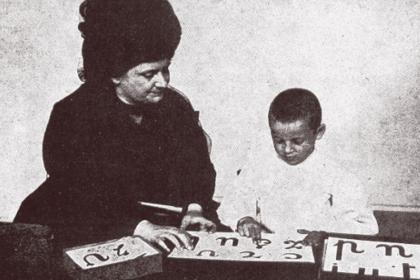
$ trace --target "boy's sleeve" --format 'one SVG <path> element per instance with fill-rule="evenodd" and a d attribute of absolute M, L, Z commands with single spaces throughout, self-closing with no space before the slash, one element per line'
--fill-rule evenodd
<path fill-rule="evenodd" d="M 237 226 L 237 222 L 242 218 L 248 216 L 255 218 L 256 211 L 256 207 L 255 203 L 256 199 L 256 190 L 252 188 L 251 180 L 252 175 L 249 168 L 244 168 L 241 172 L 236 178 L 233 182 L 231 186 L 227 186 L 227 188 L 220 206 L 217 211 L 219 218 L 223 224 L 229 226 L 232 230 L 236 230 Z"/>
<path fill-rule="evenodd" d="M 368 205 L 368 198 L 364 187 L 358 179 L 349 177 L 341 182 L 347 184 L 340 191 L 335 193 L 335 205 L 334 214 L 335 226 L 333 227 L 335 232 L 353 234 L 374 235 L 378 233 L 378 225 L 372 210 Z"/>

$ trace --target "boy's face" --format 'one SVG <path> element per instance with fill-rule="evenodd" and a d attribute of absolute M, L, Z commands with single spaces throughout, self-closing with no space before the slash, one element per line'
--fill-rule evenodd
<path fill-rule="evenodd" d="M 310 128 L 307 120 L 300 120 L 289 122 L 282 122 L 274 120 L 270 120 L 271 133 L 274 147 L 279 157 L 289 165 L 297 165 L 306 160 L 313 151 L 315 147 L 315 141 L 321 139 L 325 131 L 325 125 L 321 124 L 319 128 L 315 130 Z"/>

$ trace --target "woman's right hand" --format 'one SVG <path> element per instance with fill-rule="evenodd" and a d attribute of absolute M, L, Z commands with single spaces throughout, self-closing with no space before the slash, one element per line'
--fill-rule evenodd
<path fill-rule="evenodd" d="M 151 243 L 160 247 L 165 251 L 170 252 L 171 250 L 167 245 L 171 244 L 178 249 L 183 249 L 185 248 L 191 250 L 193 249 L 192 240 L 191 236 L 185 231 L 179 229 L 175 227 L 165 226 L 156 225 L 146 220 L 142 220 L 137 226 L 133 234 L 134 235 L 139 236 Z"/>

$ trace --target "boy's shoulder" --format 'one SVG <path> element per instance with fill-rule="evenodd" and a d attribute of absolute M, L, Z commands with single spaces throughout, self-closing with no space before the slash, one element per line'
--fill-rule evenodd
<path fill-rule="evenodd" d="M 318 155 L 319 162 L 319 166 L 327 171 L 330 171 L 336 173 L 337 175 L 355 177 L 356 175 L 340 161 L 325 154 L 320 151 L 316 151 Z"/>
<path fill-rule="evenodd" d="M 362 181 L 360 177 L 339 161 L 320 152 L 322 151 L 315 151 L 318 152 L 317 159 L 317 171 L 322 177 L 322 181 L 324 181 L 326 186 L 327 186 L 334 192 L 341 192 L 345 189 L 351 189 L 355 190 L 361 188 L 362 188 Z"/>

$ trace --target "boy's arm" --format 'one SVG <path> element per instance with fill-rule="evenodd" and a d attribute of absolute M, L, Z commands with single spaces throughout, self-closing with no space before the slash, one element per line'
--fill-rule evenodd
<path fill-rule="evenodd" d="M 247 216 L 255 218 L 256 209 L 255 206 L 255 199 L 254 191 L 249 185 L 250 180 L 248 172 L 245 168 L 238 177 L 236 177 L 232 185 L 228 186 L 224 194 L 222 202 L 217 211 L 220 221 L 224 224 L 228 226 L 235 231 L 239 220 Z"/>
<path fill-rule="evenodd" d="M 356 234 L 373 235 L 378 234 L 378 224 L 371 208 L 368 207 L 368 201 L 365 189 L 358 179 L 346 180 L 348 184 L 342 189 L 340 193 L 336 193 L 334 199 L 334 213 L 334 217 L 336 225 L 334 231 L 342 233 Z"/>
<path fill-rule="evenodd" d="M 364 211 L 352 211 L 344 212 L 339 218 L 341 221 L 337 230 L 337 232 L 349 233 L 351 234 L 374 235 L 379 232 L 377 223 L 376 219 L 373 214 L 372 210 L 365 209 Z"/>

